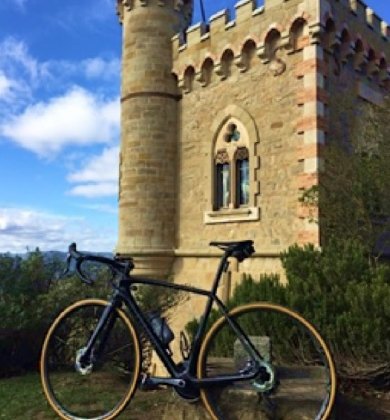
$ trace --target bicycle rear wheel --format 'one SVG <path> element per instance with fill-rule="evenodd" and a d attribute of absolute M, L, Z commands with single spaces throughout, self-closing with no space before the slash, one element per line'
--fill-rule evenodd
<path fill-rule="evenodd" d="M 249 338 L 262 358 L 272 366 L 272 370 L 263 369 L 262 373 L 253 379 L 208 386 L 201 389 L 201 398 L 213 419 L 228 420 L 247 420 L 276 419 L 290 420 L 301 419 L 325 419 L 329 418 L 335 397 L 336 389 L 336 373 L 331 354 L 326 344 L 314 327 L 300 315 L 282 306 L 265 302 L 260 302 L 234 308 L 229 314 Z M 254 372 L 254 358 L 238 338 L 226 318 L 222 316 L 209 330 L 201 346 L 198 363 L 198 378 L 214 378 L 218 376 L 237 374 L 241 372 Z"/>
<path fill-rule="evenodd" d="M 105 301 L 96 299 L 90 299 L 77 302 L 64 310 L 54 321 L 45 337 L 40 360 L 42 386 L 46 397 L 55 412 L 63 419 L 114 419 L 126 406 L 135 392 L 140 370 L 140 350 L 138 338 L 136 332 L 127 316 L 121 310 L 117 309 L 111 315 L 110 321 L 105 325 L 95 344 L 91 357 L 86 363 L 81 357 L 86 346 L 104 310 L 109 303 Z"/>

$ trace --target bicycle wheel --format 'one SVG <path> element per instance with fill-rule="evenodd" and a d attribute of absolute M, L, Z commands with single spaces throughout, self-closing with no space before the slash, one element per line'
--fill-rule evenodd
<path fill-rule="evenodd" d="M 55 320 L 48 331 L 43 344 L 40 363 L 42 384 L 45 396 L 56 413 L 63 419 L 113 419 L 123 410 L 135 392 L 140 370 L 140 350 L 138 338 L 135 330 L 127 316 L 119 309 L 115 310 L 99 335 L 93 348 L 91 357 L 87 363 L 79 360 L 108 302 L 96 299 L 88 299 L 77 302 L 64 310 Z"/>
<path fill-rule="evenodd" d="M 328 419 L 334 402 L 336 389 L 336 377 L 334 364 L 328 347 L 314 327 L 300 315 L 287 308 L 272 303 L 260 302 L 238 307 L 231 311 L 230 315 L 250 339 L 263 360 L 273 369 L 262 367 L 257 376 L 252 379 L 215 384 L 201 388 L 201 397 L 212 419 L 228 420 L 292 419 Z M 218 376 L 257 372 L 256 367 L 261 359 L 257 356 L 252 357 L 246 347 L 238 338 L 226 318 L 222 316 L 209 330 L 202 344 L 198 361 L 198 378 L 214 378 Z"/>

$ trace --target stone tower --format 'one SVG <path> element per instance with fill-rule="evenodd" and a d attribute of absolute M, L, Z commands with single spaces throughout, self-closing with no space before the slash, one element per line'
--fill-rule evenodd
<path fill-rule="evenodd" d="M 208 288 L 213 277 L 221 252 L 208 246 L 210 241 L 253 239 L 257 253 L 240 265 L 231 264 L 227 276 L 225 296 L 229 295 L 244 273 L 257 278 L 260 273 L 283 273 L 279 254 L 295 243 L 322 246 L 325 237 L 319 220 L 324 218 L 326 203 L 322 200 L 311 209 L 301 204 L 302 193 L 324 184 L 324 180 L 331 179 L 328 146 L 337 141 L 348 142 L 358 115 L 355 109 L 363 109 L 367 103 L 379 105 L 390 90 L 390 59 L 389 26 L 360 0 L 241 0 L 236 3 L 234 20 L 226 9 L 210 17 L 209 22 L 189 26 L 193 0 L 119 0 L 118 9 L 123 28 L 122 126 L 119 232 L 118 255 L 135 257 L 138 272 L 160 276 L 171 274 L 175 282 Z M 338 112 L 340 97 L 348 105 Z"/>
<path fill-rule="evenodd" d="M 116 251 L 119 257 L 132 256 L 136 261 L 137 273 L 158 276 L 164 276 L 170 272 L 174 252 L 176 201 L 176 159 L 178 139 L 178 102 L 180 98 L 177 82 L 172 73 L 172 36 L 186 29 L 190 22 L 192 13 L 192 0 L 118 0 L 117 9 L 123 28 L 121 110 L 122 131 L 120 161 L 119 222 L 119 238 Z"/>

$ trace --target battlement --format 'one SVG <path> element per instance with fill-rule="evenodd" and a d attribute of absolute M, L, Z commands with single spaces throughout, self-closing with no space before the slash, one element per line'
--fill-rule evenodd
<path fill-rule="evenodd" d="M 174 37 L 174 48 L 183 50 L 199 43 L 211 36 L 227 31 L 242 24 L 247 24 L 250 19 L 250 25 L 253 26 L 260 21 L 259 16 L 265 15 L 264 20 L 267 20 L 267 14 L 274 14 L 273 8 L 277 5 L 279 9 L 285 8 L 293 3 L 301 3 L 301 8 L 305 6 L 305 2 L 303 0 L 299 2 L 295 0 L 264 0 L 264 5 L 256 8 L 257 0 L 240 0 L 235 4 L 236 16 L 236 20 L 230 20 L 230 13 L 228 9 L 224 9 L 216 13 L 210 17 L 208 24 L 196 24 L 190 27 L 186 32 L 186 36 L 178 37 Z M 387 23 L 383 20 L 361 0 L 328 0 L 331 2 L 340 5 L 351 12 L 361 24 L 365 24 L 369 29 L 387 41 L 390 35 L 390 29 Z M 325 26 L 326 14 L 323 14 L 319 23 Z M 183 39 L 187 40 L 184 43 Z M 179 46 L 177 41 L 180 41 Z"/>
<path fill-rule="evenodd" d="M 321 44 L 328 53 L 337 53 L 338 48 L 342 48 L 343 59 L 361 54 L 356 60 L 356 69 L 370 61 L 369 67 L 373 73 L 380 71 L 383 78 L 387 77 L 390 55 L 389 26 L 360 0 L 322 0 L 318 10 L 318 3 L 306 0 L 265 0 L 263 5 L 256 8 L 256 0 L 241 0 L 235 5 L 236 19 L 231 21 L 229 10 L 224 9 L 211 16 L 208 23 L 199 23 L 190 27 L 184 35 L 173 37 L 174 59 L 173 71 L 182 82 L 186 71 L 192 72 L 197 80 L 203 80 L 201 74 L 203 66 L 212 64 L 219 76 L 225 79 L 223 57 L 229 56 L 241 71 L 246 71 L 245 50 L 249 43 L 263 63 L 268 63 L 275 59 L 275 52 L 284 49 L 290 54 L 301 50 L 305 46 L 311 44 Z"/>
<path fill-rule="evenodd" d="M 193 8 L 193 0 L 117 0 L 116 11 L 120 22 L 122 25 L 126 13 L 130 12 L 138 8 L 143 8 L 152 6 L 165 7 L 171 7 L 177 12 L 182 15 L 181 20 L 181 24 L 179 28 L 180 31 L 184 30 L 188 27 L 190 23 L 192 18 Z"/>

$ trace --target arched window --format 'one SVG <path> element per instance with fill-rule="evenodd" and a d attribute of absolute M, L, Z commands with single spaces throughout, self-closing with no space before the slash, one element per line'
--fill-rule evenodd
<path fill-rule="evenodd" d="M 214 175 L 215 183 L 214 206 L 214 210 L 238 208 L 249 205 L 250 189 L 250 168 L 249 153 L 247 145 L 247 139 L 242 137 L 242 134 L 238 126 L 235 122 L 229 122 L 226 126 L 216 145 L 214 157 Z"/>
<path fill-rule="evenodd" d="M 209 153 L 210 159 L 205 164 L 205 177 L 209 182 L 210 189 L 205 193 L 207 198 L 204 219 L 205 224 L 231 223 L 255 221 L 260 220 L 260 158 L 257 153 L 260 138 L 254 121 L 245 110 L 234 105 L 230 105 L 217 114 L 212 125 L 212 140 Z"/>

